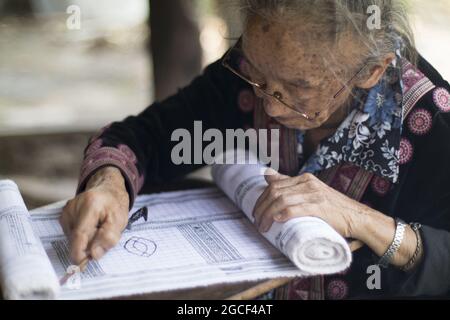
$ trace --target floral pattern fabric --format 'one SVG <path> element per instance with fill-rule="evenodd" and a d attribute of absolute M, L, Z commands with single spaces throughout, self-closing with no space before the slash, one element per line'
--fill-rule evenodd
<path fill-rule="evenodd" d="M 367 93 L 360 91 L 355 92 L 355 103 L 351 112 L 332 136 L 321 142 L 316 151 L 306 162 L 300 173 L 308 172 L 315 173 L 335 166 L 342 162 L 352 163 L 376 174 L 394 183 L 399 179 L 399 152 L 403 119 L 402 114 L 402 103 L 403 99 L 401 77 L 401 69 L 400 64 L 392 64 L 380 82 Z M 299 137 L 303 136 L 300 130 Z"/>

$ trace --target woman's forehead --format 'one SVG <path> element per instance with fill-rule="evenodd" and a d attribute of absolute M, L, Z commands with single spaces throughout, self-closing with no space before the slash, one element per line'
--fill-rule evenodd
<path fill-rule="evenodd" d="M 242 45 L 244 53 L 253 65 L 260 69 L 270 69 L 271 73 L 279 75 L 282 74 L 284 77 L 310 79 L 314 82 L 314 78 L 321 77 L 323 78 L 326 67 L 323 62 L 323 55 L 325 47 L 319 38 L 316 42 L 311 35 L 303 35 L 302 32 L 294 34 L 281 26 L 274 24 L 263 24 L 255 25 L 247 29 L 243 36 Z"/>

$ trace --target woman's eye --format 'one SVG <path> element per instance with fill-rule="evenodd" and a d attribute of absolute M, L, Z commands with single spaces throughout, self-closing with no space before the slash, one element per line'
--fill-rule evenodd
<path fill-rule="evenodd" d="M 251 65 L 247 64 L 248 68 L 248 73 L 252 81 L 254 81 L 258 83 L 264 83 L 264 76 L 254 68 Z"/>
<path fill-rule="evenodd" d="M 292 88 L 295 88 L 299 90 L 307 91 L 312 89 L 313 88 L 304 84 L 296 83 L 292 82 L 294 83 L 288 83 L 288 86 Z"/>

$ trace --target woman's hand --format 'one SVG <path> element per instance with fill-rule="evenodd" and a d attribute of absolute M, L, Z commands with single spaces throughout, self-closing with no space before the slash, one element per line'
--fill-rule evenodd
<path fill-rule="evenodd" d="M 370 208 L 344 195 L 327 185 L 311 174 L 307 173 L 299 176 L 291 177 L 282 175 L 269 168 L 265 176 L 269 185 L 260 197 L 256 203 L 254 211 L 255 222 L 260 232 L 267 232 L 274 221 L 283 222 L 293 218 L 308 216 L 318 217 L 326 222 L 345 238 L 350 238 L 359 239 L 359 234 L 363 220 Z"/>
<path fill-rule="evenodd" d="M 91 177 L 86 187 L 86 191 L 80 194 L 73 199 L 68 201 L 60 218 L 60 223 L 65 233 L 68 237 L 70 241 L 70 255 L 73 262 L 78 264 L 89 255 L 96 260 L 100 259 L 106 252 L 117 244 L 123 231 L 127 224 L 128 218 L 129 197 L 125 186 L 125 182 L 121 173 L 117 168 L 111 167 L 105 167 Z"/>

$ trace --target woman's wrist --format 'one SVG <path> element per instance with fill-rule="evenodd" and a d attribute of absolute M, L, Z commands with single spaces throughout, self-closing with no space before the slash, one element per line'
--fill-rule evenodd
<path fill-rule="evenodd" d="M 372 238 L 377 237 L 381 234 L 387 235 L 394 235 L 395 231 L 395 220 L 391 217 L 385 215 L 373 209 L 367 207 L 361 209 L 357 219 L 354 219 L 359 223 L 355 223 L 355 226 L 353 230 L 353 237 L 367 244 Z M 387 246 L 391 243 L 387 240 L 386 244 Z"/>
<path fill-rule="evenodd" d="M 381 221 L 379 220 L 384 220 L 383 224 L 391 222 L 394 225 L 393 219 L 384 215 L 365 205 L 357 202 L 355 202 L 356 206 L 351 212 L 352 212 L 350 219 L 350 237 L 354 239 L 359 240 L 365 243 L 369 240 L 371 234 L 373 234 L 376 229 L 376 225 Z"/>
<path fill-rule="evenodd" d="M 98 170 L 95 174 L 91 177 L 86 185 L 85 191 L 92 189 L 96 189 L 111 193 L 124 209 L 128 209 L 130 201 L 128 192 L 126 188 L 125 179 L 119 169 L 115 167 L 111 166 L 107 166 Z"/>
<path fill-rule="evenodd" d="M 381 257 L 388 249 L 391 245 L 396 231 L 396 220 L 373 209 L 366 207 L 360 213 L 359 218 L 354 220 L 359 222 L 354 224 L 353 234 L 353 238 L 361 241 L 367 245 L 377 256 Z M 407 264 L 413 256 L 416 249 L 417 242 L 415 234 L 411 227 L 407 226 L 405 229 L 404 237 L 398 251 L 396 252 L 391 261 L 391 264 L 398 267 L 401 267 Z"/>
<path fill-rule="evenodd" d="M 118 191 L 122 191 L 126 192 L 125 180 L 121 172 L 118 168 L 112 166 L 108 166 L 100 169 L 88 180 L 85 190 L 88 190 L 94 188 L 101 187 L 110 188 Z"/>

